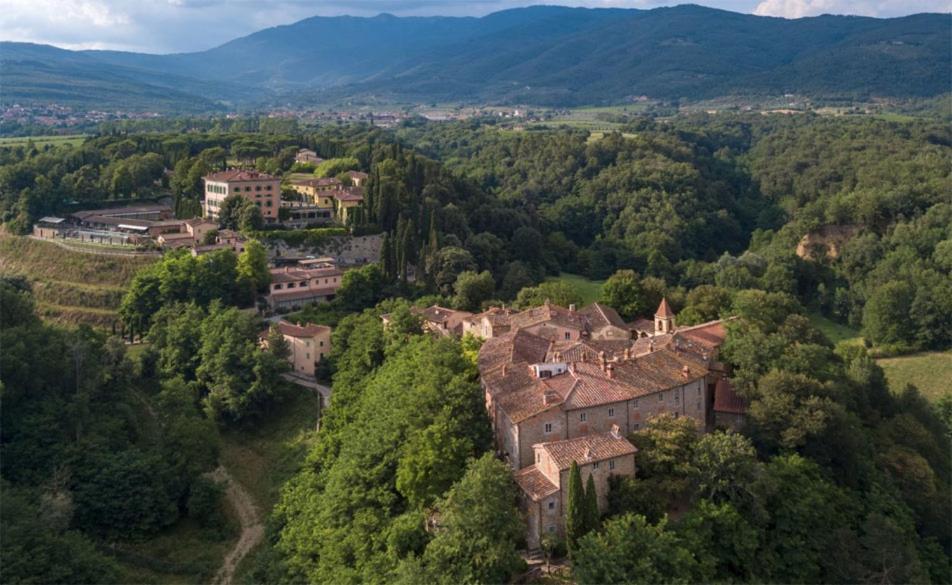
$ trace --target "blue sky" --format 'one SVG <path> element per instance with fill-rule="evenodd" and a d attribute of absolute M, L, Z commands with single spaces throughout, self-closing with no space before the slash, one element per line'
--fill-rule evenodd
<path fill-rule="evenodd" d="M 4 7 L 0 14 L 0 39 L 44 43 L 72 49 L 93 48 L 162 53 L 202 50 L 267 27 L 291 23 L 310 16 L 350 14 L 360 16 L 370 16 L 383 12 L 399 15 L 428 15 L 479 16 L 503 9 L 541 3 L 579 6 L 647 8 L 684 3 L 653 0 L 542 0 L 535 2 L 512 0 L 3 0 Z M 952 12 L 952 0 L 693 0 L 694 3 L 740 12 L 789 18 L 796 18 L 826 14 L 849 14 L 880 17 L 895 17 L 920 12 Z"/>

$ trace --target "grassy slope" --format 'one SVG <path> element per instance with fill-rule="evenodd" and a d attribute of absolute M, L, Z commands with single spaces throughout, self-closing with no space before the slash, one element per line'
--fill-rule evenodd
<path fill-rule="evenodd" d="M 917 387 L 922 394 L 930 400 L 936 400 L 945 393 L 952 392 L 952 349 L 941 352 L 925 352 L 904 356 L 880 359 L 876 362 L 882 367 L 893 391 L 900 391 L 907 384 L 911 384 Z"/>
<path fill-rule="evenodd" d="M 39 311 L 44 318 L 61 323 L 74 324 L 86 323 L 95 326 L 110 327 L 125 288 L 139 269 L 155 261 L 154 257 L 108 256 L 68 251 L 48 242 L 15 236 L 0 232 L 0 275 L 13 275 L 26 277 L 32 284 Z"/>
<path fill-rule="evenodd" d="M 260 424 L 250 428 L 224 434 L 221 460 L 235 479 L 242 483 L 255 500 L 263 519 L 267 519 L 279 498 L 282 485 L 299 469 L 316 438 L 315 427 L 318 403 L 314 395 L 304 389 L 289 384 L 289 398 Z M 246 556 L 239 565 L 235 577 L 235 583 L 245 582 L 249 571 L 254 567 L 256 555 L 261 553 L 264 545 L 260 545 Z"/>
<path fill-rule="evenodd" d="M 561 281 L 573 287 L 579 293 L 583 300 L 583 305 L 596 301 L 601 291 L 601 287 L 604 281 L 593 281 L 579 275 L 564 273 L 557 277 L 548 277 L 546 281 Z"/>
<path fill-rule="evenodd" d="M 899 392 L 908 384 L 914 385 L 930 400 L 938 399 L 943 393 L 952 392 L 952 349 L 942 352 L 922 352 L 898 357 L 882 358 L 876 360 L 885 373 L 892 392 Z M 811 322 L 835 344 L 842 342 L 862 344 L 863 340 L 858 331 L 814 313 L 810 315 Z"/>

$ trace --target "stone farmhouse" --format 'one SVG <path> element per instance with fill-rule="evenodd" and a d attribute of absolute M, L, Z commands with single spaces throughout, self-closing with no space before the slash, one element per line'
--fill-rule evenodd
<path fill-rule="evenodd" d="M 314 150 L 308 149 L 300 149 L 295 156 L 295 162 L 315 164 L 319 164 L 325 160 L 318 156 Z"/>
<path fill-rule="evenodd" d="M 353 171 L 349 173 L 352 186 L 345 186 L 338 178 L 314 178 L 292 179 L 289 184 L 291 189 L 301 195 L 304 201 L 295 205 L 286 205 L 292 208 L 292 214 L 295 207 L 306 206 L 318 219 L 326 221 L 332 218 L 338 222 L 343 224 L 347 222 L 354 209 L 362 206 L 364 198 L 360 185 L 367 179 L 367 174 Z"/>
<path fill-rule="evenodd" d="M 472 316 L 472 313 L 447 308 L 436 305 L 424 308 L 414 307 L 410 311 L 421 318 L 424 331 L 442 336 L 452 336 L 460 337 L 463 333 L 463 320 Z"/>
<path fill-rule="evenodd" d="M 596 303 L 579 310 L 547 304 L 517 314 L 491 310 L 465 319 L 472 333 L 493 330 L 480 349 L 478 363 L 485 402 L 493 427 L 497 451 L 512 467 L 523 493 L 523 502 L 529 515 L 529 548 L 537 547 L 544 532 L 562 534 L 564 509 L 563 474 L 573 460 L 596 476 L 596 489 L 599 501 L 605 503 L 607 474 L 634 475 L 634 447 L 623 437 L 643 427 L 651 418 L 664 414 L 693 419 L 700 431 L 726 425 L 735 429 L 742 425 L 745 406 L 727 382 L 725 368 L 716 357 L 727 333 L 722 321 L 679 328 L 670 305 L 662 299 L 650 332 L 625 323 L 613 309 Z M 505 319 L 508 332 L 493 327 Z M 595 445 L 610 445 L 602 452 Z M 553 453 L 571 453 L 561 458 Z"/>
<path fill-rule="evenodd" d="M 231 169 L 208 175 L 203 178 L 205 186 L 204 215 L 208 218 L 217 218 L 222 204 L 226 197 L 233 194 L 237 194 L 258 206 L 265 221 L 269 223 L 277 223 L 281 198 L 280 178 L 253 170 Z"/>

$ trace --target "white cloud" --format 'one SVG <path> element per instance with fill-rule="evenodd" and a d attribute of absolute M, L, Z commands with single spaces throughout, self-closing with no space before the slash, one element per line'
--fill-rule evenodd
<path fill-rule="evenodd" d="M 752 13 L 763 16 L 777 16 L 787 18 L 798 18 L 828 14 L 846 14 L 877 17 L 892 17 L 924 12 L 952 12 L 952 0 L 763 0 L 756 7 Z"/>

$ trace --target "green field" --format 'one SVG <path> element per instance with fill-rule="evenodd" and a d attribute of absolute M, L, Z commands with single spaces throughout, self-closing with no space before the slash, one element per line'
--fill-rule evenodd
<path fill-rule="evenodd" d="M 548 277 L 545 281 L 561 281 L 573 287 L 583 299 L 583 304 L 587 305 L 597 300 L 600 294 L 602 285 L 605 281 L 597 281 L 591 280 L 579 275 L 564 273 L 557 277 Z"/>
<path fill-rule="evenodd" d="M 916 386 L 921 393 L 930 400 L 936 400 L 944 394 L 952 392 L 952 349 L 941 352 L 925 352 L 904 356 L 878 359 L 877 362 L 883 369 L 889 382 L 890 388 L 895 392 L 901 391 L 908 383 Z"/>
<path fill-rule="evenodd" d="M 78 146 L 86 139 L 86 135 L 78 134 L 80 135 L 57 135 L 39 136 L 17 137 L 0 137 L 0 148 L 7 147 L 25 146 L 31 142 L 38 148 L 42 148 L 46 146 Z"/>

